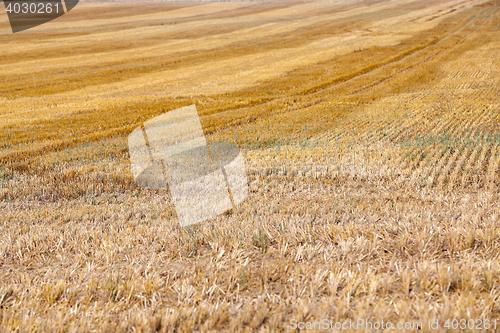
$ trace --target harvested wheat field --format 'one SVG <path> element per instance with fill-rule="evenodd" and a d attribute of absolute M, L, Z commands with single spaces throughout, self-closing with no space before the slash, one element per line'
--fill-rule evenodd
<path fill-rule="evenodd" d="M 213 2 L 82 2 L 69 13 L 51 22 L 13 35 L 3 5 L 0 16 L 0 332 L 228 332 L 337 331 L 423 331 L 500 331 L 500 2 L 484 0 L 408 0 L 386 1 L 341 0 L 337 1 Z M 138 188 L 131 173 L 127 137 L 132 130 L 157 115 L 195 103 L 208 141 L 236 142 L 244 153 L 250 194 L 238 208 L 203 223 L 180 227 L 169 191 Z"/>

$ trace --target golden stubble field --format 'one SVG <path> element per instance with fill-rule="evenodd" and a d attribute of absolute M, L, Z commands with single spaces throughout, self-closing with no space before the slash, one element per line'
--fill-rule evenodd
<path fill-rule="evenodd" d="M 426 331 L 429 320 L 438 320 L 442 332 L 447 319 L 490 321 L 490 331 L 495 331 L 493 321 L 500 318 L 500 98 L 500 1 L 395 0 L 389 1 L 154 3 L 81 3 L 67 15 L 32 30 L 12 35 L 3 6 L 0 15 L 0 332 L 89 332 L 292 331 L 291 322 L 366 320 L 373 322 L 422 322 Z M 244 150 L 250 186 L 249 198 L 237 209 L 208 222 L 185 228 L 180 227 L 167 191 L 140 190 L 134 183 L 128 159 L 127 135 L 144 121 L 162 113 L 195 103 L 208 139 L 235 142 Z"/>

